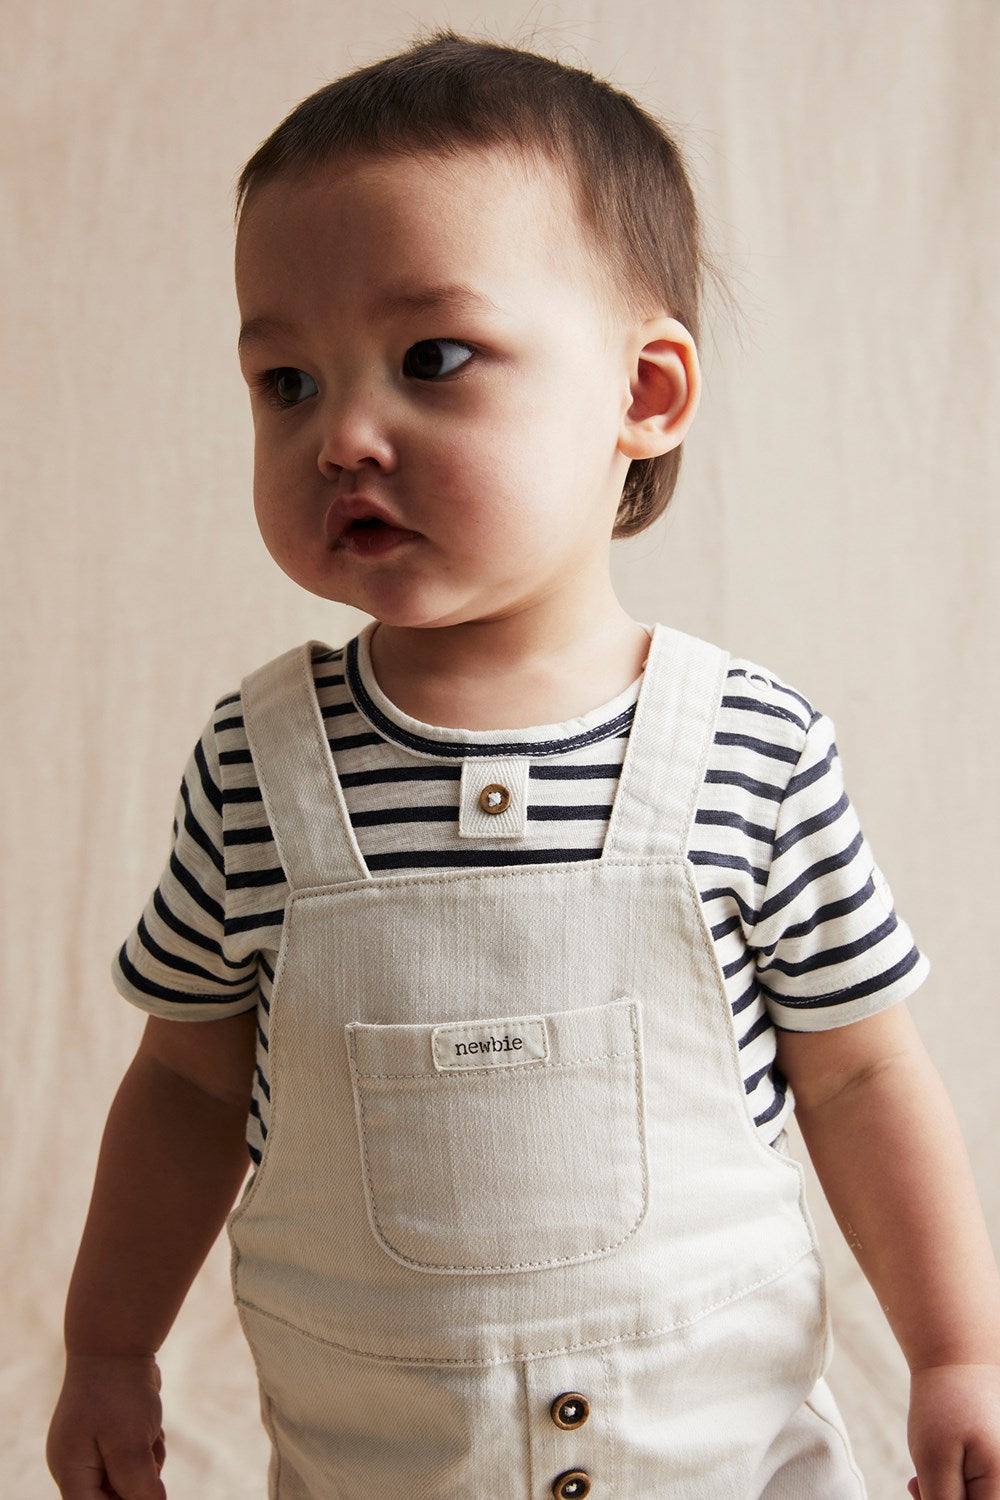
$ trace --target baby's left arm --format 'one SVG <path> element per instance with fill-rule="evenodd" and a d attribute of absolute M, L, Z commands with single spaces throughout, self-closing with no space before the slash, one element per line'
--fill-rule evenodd
<path fill-rule="evenodd" d="M 912 1371 L 908 1439 L 917 1474 L 910 1491 L 922 1500 L 1000 1500 L 1000 1282 L 967 1155 L 949 1098 L 903 1003 L 842 1028 L 810 1033 L 779 1032 L 778 1060 L 795 1093 L 797 1119 L 826 1196 L 848 1242 L 878 1298 Z"/>

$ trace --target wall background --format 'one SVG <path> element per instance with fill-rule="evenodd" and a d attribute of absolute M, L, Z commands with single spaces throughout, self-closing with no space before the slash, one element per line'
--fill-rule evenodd
<path fill-rule="evenodd" d="M 41 1451 L 60 1376 L 60 1315 L 107 1106 L 140 1032 L 142 1018 L 114 995 L 107 966 L 160 872 L 180 769 L 213 701 L 262 660 L 310 634 L 340 643 L 363 618 L 297 592 L 268 559 L 251 520 L 249 414 L 234 355 L 237 315 L 231 287 L 231 191 L 242 161 L 296 101 L 335 75 L 404 46 L 419 26 L 440 25 L 535 46 L 611 77 L 680 130 L 739 316 L 718 307 L 702 349 L 709 382 L 674 509 L 654 531 L 622 547 L 615 567 L 623 600 L 639 618 L 660 618 L 768 663 L 836 718 L 850 791 L 900 907 L 936 968 L 911 1006 L 957 1102 L 994 1232 L 1000 1231 L 996 1006 L 986 960 L 997 829 L 991 742 L 996 736 L 1000 347 L 999 7 L 994 0 L 740 0 L 513 3 L 344 4 L 342 0 L 218 0 L 162 6 L 119 0 L 42 0 L 4 11 L 2 286 L 4 296 L 3 527 L 5 853 L 0 902 L 4 972 L 4 1365 L 0 1373 L 4 1481 L 24 1500 L 53 1495 Z M 218 1245 L 164 1354 L 171 1497 L 263 1494 L 263 1454 L 250 1361 L 237 1331 Z M 832 1374 L 874 1496 L 904 1492 L 905 1367 L 821 1205 L 839 1348 Z"/>

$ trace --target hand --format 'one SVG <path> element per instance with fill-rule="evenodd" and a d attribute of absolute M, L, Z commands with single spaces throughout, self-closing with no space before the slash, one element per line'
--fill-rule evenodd
<path fill-rule="evenodd" d="M 1000 1500 L 1000 1366 L 980 1364 L 955 1364 L 913 1371 L 911 1382 L 908 1440 L 917 1475 L 907 1486 L 914 1500 Z"/>
<path fill-rule="evenodd" d="M 159 1371 L 153 1356 L 113 1355 L 69 1355 L 65 1379 L 49 1431 L 46 1453 L 49 1467 L 64 1500 L 166 1500 L 166 1491 L 159 1476 L 165 1457 Z"/>

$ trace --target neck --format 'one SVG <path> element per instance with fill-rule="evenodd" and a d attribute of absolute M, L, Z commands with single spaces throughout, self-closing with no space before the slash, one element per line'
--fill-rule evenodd
<path fill-rule="evenodd" d="M 640 674 L 649 643 L 648 633 L 627 615 L 612 594 L 612 607 L 573 620 L 547 621 L 545 632 L 538 630 L 538 622 L 520 615 L 500 620 L 481 620 L 454 626 L 415 630 L 379 624 L 371 641 L 372 668 L 380 688 L 399 709 L 422 722 L 470 729 L 517 728 L 577 718 L 620 694 Z"/>

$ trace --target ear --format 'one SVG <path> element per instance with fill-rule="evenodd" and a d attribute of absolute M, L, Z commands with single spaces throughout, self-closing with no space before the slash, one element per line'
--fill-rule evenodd
<path fill-rule="evenodd" d="M 645 459 L 657 457 L 679 446 L 692 422 L 699 402 L 701 383 L 699 360 L 692 336 L 682 324 L 670 317 L 660 317 L 645 323 L 634 331 L 629 350 L 629 403 L 623 412 L 617 450 L 630 459 Z"/>

